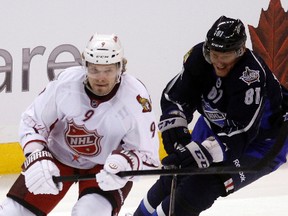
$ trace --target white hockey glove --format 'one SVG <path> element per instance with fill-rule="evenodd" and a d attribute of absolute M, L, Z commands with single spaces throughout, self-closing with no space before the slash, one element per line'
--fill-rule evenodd
<path fill-rule="evenodd" d="M 133 151 L 119 150 L 114 150 L 107 158 L 105 162 L 104 167 L 97 175 L 96 173 L 96 182 L 97 180 L 99 186 L 103 191 L 107 191 L 114 190 L 124 187 L 127 182 L 132 179 L 129 177 L 124 177 L 122 178 L 118 176 L 117 175 L 118 172 L 123 171 L 136 170 L 140 169 L 141 163 L 138 156 Z"/>
<path fill-rule="evenodd" d="M 56 185 L 51 177 L 55 176 L 59 176 L 60 172 L 58 168 L 53 161 L 54 160 L 52 155 L 49 151 L 45 150 L 36 150 L 30 154 L 26 159 L 23 165 L 22 164 L 23 174 L 25 177 L 25 184 L 28 190 L 35 195 L 40 194 L 51 194 L 56 195 L 62 190 L 63 186 L 61 182 Z"/>

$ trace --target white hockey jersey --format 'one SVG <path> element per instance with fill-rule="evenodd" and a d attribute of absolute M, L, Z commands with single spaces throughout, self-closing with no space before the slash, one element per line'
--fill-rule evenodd
<path fill-rule="evenodd" d="M 47 143 L 48 148 L 55 158 L 61 162 L 69 166 L 82 169 L 88 169 L 93 167 L 97 164 L 104 164 L 107 157 L 112 151 L 120 147 L 127 150 L 135 150 L 140 156 L 144 165 L 151 166 L 159 166 L 159 142 L 157 124 L 154 112 L 152 110 L 150 97 L 146 89 L 140 81 L 128 74 L 124 73 L 121 77 L 121 82 L 117 91 L 109 99 L 101 100 L 91 96 L 85 87 L 84 82 L 86 78 L 86 70 L 81 66 L 68 68 L 61 73 L 56 80 L 50 82 L 45 89 L 33 102 L 22 115 L 19 132 L 20 134 L 20 142 L 23 148 L 32 141 L 42 141 Z"/>

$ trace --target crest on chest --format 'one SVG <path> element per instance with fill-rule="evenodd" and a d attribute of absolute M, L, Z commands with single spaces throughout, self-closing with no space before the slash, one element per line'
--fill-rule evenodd
<path fill-rule="evenodd" d="M 72 120 L 68 122 L 68 126 L 66 131 L 65 132 L 65 136 L 66 142 L 70 148 L 78 154 L 80 155 L 89 156 L 93 156 L 98 155 L 101 151 L 100 141 L 103 137 L 99 135 L 96 130 L 91 131 L 86 128 L 85 125 L 78 125 Z"/>

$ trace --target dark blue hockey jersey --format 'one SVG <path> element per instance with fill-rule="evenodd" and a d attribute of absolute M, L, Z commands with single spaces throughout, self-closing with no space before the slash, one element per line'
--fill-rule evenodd
<path fill-rule="evenodd" d="M 283 120 L 282 101 L 282 89 L 280 84 L 263 60 L 249 49 L 243 55 L 226 77 L 219 77 L 216 75 L 212 64 L 208 63 L 205 59 L 202 52 L 203 42 L 192 48 L 186 55 L 184 59 L 183 71 L 168 83 L 162 94 L 161 103 L 161 108 L 163 113 L 167 113 L 173 110 L 181 110 L 185 115 L 189 123 L 192 120 L 194 111 L 197 110 L 209 123 L 213 131 L 216 135 L 216 139 L 227 149 L 226 157 L 231 159 L 241 156 L 247 149 L 251 143 L 255 145 L 262 142 L 251 142 L 258 139 L 263 140 L 276 137 Z M 265 153 L 272 147 L 259 145 L 254 147 Z"/>

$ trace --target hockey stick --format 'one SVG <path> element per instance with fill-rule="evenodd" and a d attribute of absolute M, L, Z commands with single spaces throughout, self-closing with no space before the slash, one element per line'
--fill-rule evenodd
<path fill-rule="evenodd" d="M 284 116 L 284 121 L 281 127 L 278 135 L 276 139 L 275 143 L 269 152 L 254 166 L 254 169 L 259 170 L 264 167 L 268 165 L 272 162 L 275 157 L 279 154 L 283 147 L 288 136 L 288 111 Z"/>
<path fill-rule="evenodd" d="M 193 167 L 178 169 L 159 169 L 143 170 L 121 171 L 117 175 L 121 177 L 136 176 L 146 176 L 157 175 L 170 176 L 175 174 L 178 175 L 200 175 L 223 174 L 230 174 L 242 172 L 256 172 L 260 169 L 269 164 L 281 150 L 287 138 L 288 132 L 288 119 L 286 118 L 280 129 L 279 134 L 273 147 L 255 166 L 251 167 L 244 167 L 240 168 L 230 167 L 211 167 L 203 169 L 197 168 L 191 168 Z M 85 175 L 79 175 L 63 176 L 53 177 L 54 182 L 75 181 L 88 180 L 95 179 L 95 174 L 87 174 Z"/>
<path fill-rule="evenodd" d="M 172 177 L 171 188 L 170 198 L 169 205 L 169 216 L 175 216 L 175 196 L 177 184 L 177 176 L 175 173 Z"/>
<path fill-rule="evenodd" d="M 179 175 L 201 175 L 222 174 L 234 173 L 243 172 L 257 172 L 257 170 L 249 168 L 241 168 L 243 169 L 232 167 L 211 167 L 203 169 L 188 167 L 190 168 L 174 169 L 158 169 L 138 170 L 126 171 L 122 171 L 116 174 L 120 177 L 137 176 L 143 176 L 160 175 L 164 176 Z M 95 179 L 95 174 L 88 174 L 84 175 L 80 175 L 62 176 L 53 176 L 53 179 L 55 183 L 59 182 L 70 181 L 75 181 L 88 180 Z"/>

